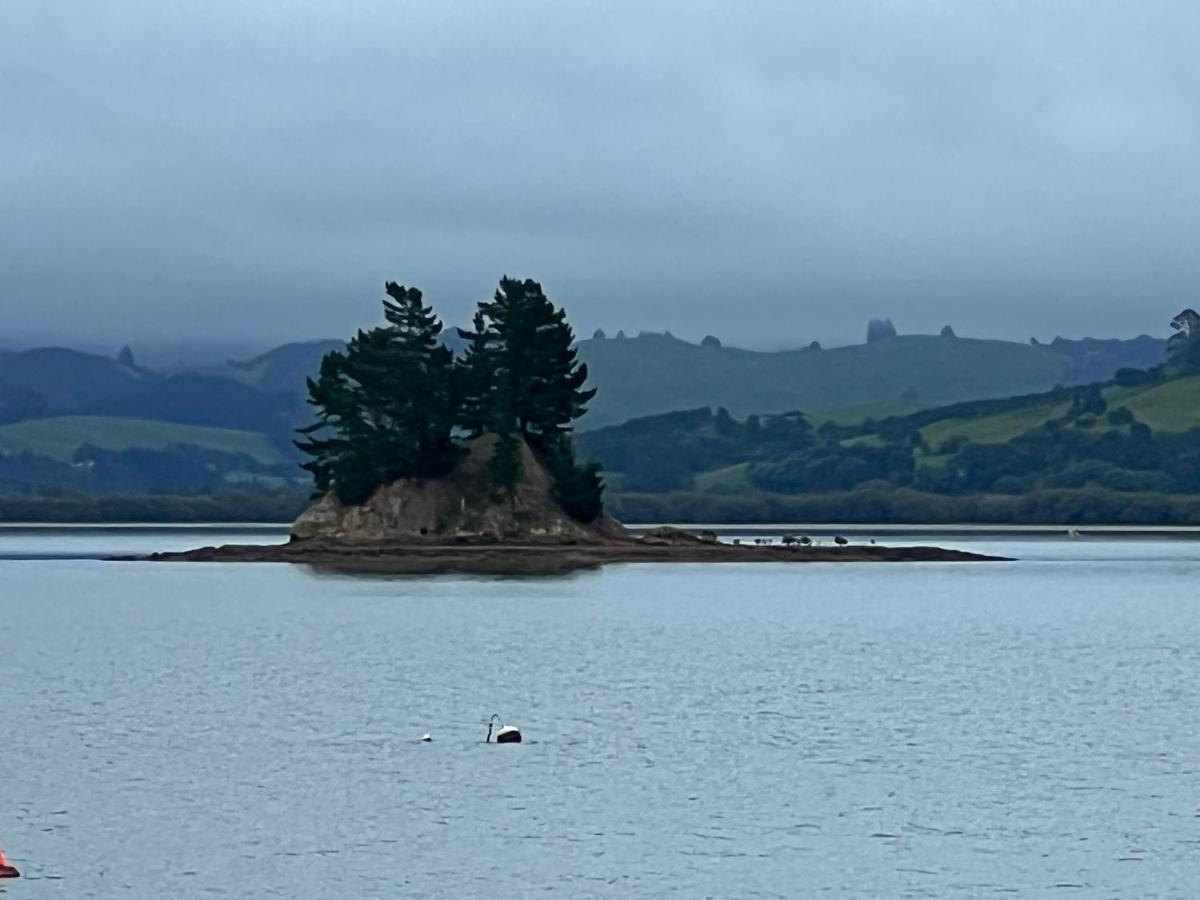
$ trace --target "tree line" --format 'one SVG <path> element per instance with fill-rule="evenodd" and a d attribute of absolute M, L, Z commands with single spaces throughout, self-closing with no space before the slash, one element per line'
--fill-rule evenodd
<path fill-rule="evenodd" d="M 296 446 L 310 458 L 302 466 L 313 475 L 315 494 L 332 491 L 345 503 L 362 503 L 380 486 L 402 478 L 436 478 L 448 474 L 464 451 L 464 443 L 489 433 L 496 436 L 490 474 L 498 491 L 512 491 L 522 477 L 520 443 L 525 442 L 550 470 L 559 502 L 571 516 L 587 522 L 601 513 L 603 486 L 598 464 L 577 462 L 571 437 L 572 423 L 583 415 L 596 390 L 586 388 L 587 366 L 578 360 L 572 330 L 562 308 L 554 306 L 537 281 L 503 277 L 491 300 L 479 302 L 470 331 L 458 329 L 467 347 L 459 359 L 438 340 L 444 326 L 418 289 L 390 282 L 385 285 L 384 325 L 357 332 L 345 349 L 332 351 L 323 358 L 318 377 L 308 379 L 309 402 L 316 410 L 316 421 L 304 429 Z"/>

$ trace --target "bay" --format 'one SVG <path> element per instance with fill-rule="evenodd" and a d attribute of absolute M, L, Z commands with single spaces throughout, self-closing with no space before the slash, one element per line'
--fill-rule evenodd
<path fill-rule="evenodd" d="M 245 539 L 244 533 L 0 532 L 0 844 L 26 875 L 0 895 L 77 898 L 597 896 L 765 897 L 1192 896 L 1200 861 L 1200 609 L 1200 544 L 1184 539 L 939 538 L 936 542 L 1020 558 L 1016 563 L 621 566 L 551 580 L 339 577 L 288 566 L 114 563 L 80 557 Z M 491 713 L 522 726 L 524 745 L 483 744 Z"/>

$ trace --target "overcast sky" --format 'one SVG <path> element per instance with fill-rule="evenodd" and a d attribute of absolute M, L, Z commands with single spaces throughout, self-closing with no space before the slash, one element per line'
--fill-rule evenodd
<path fill-rule="evenodd" d="M 31 334 L 118 342 L 164 336 L 276 340 L 339 335 L 376 321 L 382 282 L 389 278 L 421 287 L 449 321 L 461 322 L 502 273 L 538 277 L 582 332 L 651 329 L 759 346 L 861 340 L 868 317 L 890 315 L 901 332 L 933 331 L 950 322 L 960 334 L 1004 337 L 1160 334 L 1179 307 L 1200 303 L 1200 8 L 1184 2 L 905 2 L 440 2 L 3 0 L 0 9 L 0 347 Z"/>

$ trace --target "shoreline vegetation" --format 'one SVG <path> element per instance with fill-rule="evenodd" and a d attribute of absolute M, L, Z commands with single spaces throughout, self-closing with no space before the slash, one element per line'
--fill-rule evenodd
<path fill-rule="evenodd" d="M 614 493 L 606 497 L 606 511 L 625 522 L 669 522 L 685 526 L 717 522 L 729 525 L 748 526 L 793 522 L 814 525 L 893 525 L 1100 527 L 1200 527 L 1200 495 L 1140 494 L 1092 489 L 1046 491 L 1023 495 L 983 494 L 947 496 L 900 488 L 808 495 L 749 493 L 741 497 L 688 492 L 653 494 Z M 90 495 L 0 494 L 0 524 L 228 524 L 291 523 L 312 503 L 308 491 L 270 493 L 248 491 L 192 494 L 150 493 Z"/>

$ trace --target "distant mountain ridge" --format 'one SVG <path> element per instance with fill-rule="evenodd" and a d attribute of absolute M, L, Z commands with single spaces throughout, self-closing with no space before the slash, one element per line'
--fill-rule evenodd
<path fill-rule="evenodd" d="M 1132 339 L 1104 339 L 1086 338 L 1074 340 L 1057 337 L 1048 345 L 1051 349 L 1069 359 L 1071 363 L 1063 384 L 1082 384 L 1108 380 L 1119 368 L 1150 368 L 1162 362 L 1166 352 L 1166 341 L 1144 334 Z"/>
<path fill-rule="evenodd" d="M 327 353 L 344 345 L 339 340 L 288 343 L 240 361 L 165 372 L 144 366 L 126 349 L 114 357 L 59 347 L 0 352 L 0 494 L 42 489 L 99 493 L 124 490 L 304 490 L 306 483 L 293 442 L 296 428 L 312 421 L 305 383 Z M 1109 381 L 1119 369 L 1152 367 L 1162 359 L 1166 342 L 1145 336 L 1128 341 L 1081 339 L 1028 344 L 958 338 L 952 334 L 884 336 L 868 345 L 765 353 L 724 346 L 714 338 L 695 345 L 666 334 L 644 333 L 635 338 L 595 336 L 576 345 L 599 392 L 580 423 L 582 450 L 624 465 L 608 446 L 620 437 L 610 426 L 679 410 L 723 407 L 738 418 L 754 413 L 784 423 L 783 413 L 801 410 L 845 428 L 869 419 L 879 422 L 950 404 L 1034 394 L 1062 385 Z M 628 444 L 643 480 L 666 466 L 665 476 L 675 477 L 676 463 L 700 451 L 704 443 L 681 437 L 677 443 Z M 1156 429 L 1189 420 L 1178 411 L 1192 402 L 1173 385 L 1130 399 L 1130 409 Z M 730 470 L 698 473 L 696 485 L 739 491 L 745 467 L 733 456 Z M 1002 433 L 1008 419 L 973 421 L 971 435 Z M 458 333 L 448 328 L 441 338 L 449 347 L 462 348 Z M 929 434 L 961 427 L 938 423 Z M 619 484 L 621 466 L 611 476 Z"/>
<path fill-rule="evenodd" d="M 945 336 L 907 335 L 882 338 L 871 343 L 827 349 L 812 348 L 775 352 L 756 352 L 731 347 L 694 345 L 668 335 L 646 334 L 636 338 L 594 339 L 579 342 L 580 356 L 588 363 L 592 379 L 601 389 L 581 427 L 592 429 L 618 424 L 631 418 L 704 405 L 724 406 L 734 415 L 793 411 L 822 412 L 857 406 L 929 407 L 963 401 L 1041 392 L 1055 387 L 1110 379 L 1120 367 L 1142 368 L 1162 361 L 1166 342 L 1150 338 L 1110 342 L 1056 340 L 1051 346 Z"/>
<path fill-rule="evenodd" d="M 597 336 L 577 342 L 581 358 L 588 364 L 592 383 L 600 390 L 579 428 L 586 430 L 613 425 L 640 416 L 705 405 L 724 406 L 734 414 L 775 413 L 799 409 L 818 412 L 861 406 L 928 407 L 969 400 L 1039 392 L 1055 387 L 1110 379 L 1120 367 L 1145 368 L 1162 361 L 1166 341 L 1143 335 L 1132 340 L 1056 339 L 1048 345 L 925 335 L 903 335 L 846 347 L 763 352 L 710 344 L 692 344 L 669 335 L 644 332 L 633 338 Z M 205 374 L 220 375 L 304 398 L 306 377 L 315 373 L 324 354 L 343 345 L 335 340 L 287 344 L 245 362 L 231 362 L 225 368 L 205 370 Z M 445 329 L 442 342 L 459 352 L 463 344 L 455 329 Z"/>
<path fill-rule="evenodd" d="M 665 334 L 646 333 L 633 338 L 590 338 L 577 343 L 599 393 L 579 426 L 586 430 L 618 424 L 632 418 L 700 406 L 724 406 L 736 415 L 800 410 L 821 412 L 851 407 L 928 407 L 969 400 L 1034 393 L 1055 387 L 1110 379 L 1119 368 L 1146 368 L 1162 360 L 1166 341 L 1143 335 L 1131 340 L 1057 339 L 1046 345 L 939 336 L 903 335 L 847 347 L 766 352 L 750 351 L 716 343 L 692 344 Z M 0 352 L 0 424 L 32 418 L 67 415 L 107 415 L 263 431 L 286 444 L 294 427 L 307 423 L 306 379 L 317 372 L 323 355 L 344 345 L 333 339 L 285 344 L 250 359 L 167 374 L 103 356 L 62 348 Z M 454 329 L 446 329 L 442 340 L 457 350 L 462 342 Z"/>
<path fill-rule="evenodd" d="M 289 394 L 265 391 L 225 376 L 193 372 L 162 374 L 110 358 L 63 348 L 44 348 L 0 355 L 0 424 L 65 415 L 94 415 L 152 419 L 186 424 L 258 430 L 277 436 L 289 431 L 301 410 Z"/>

